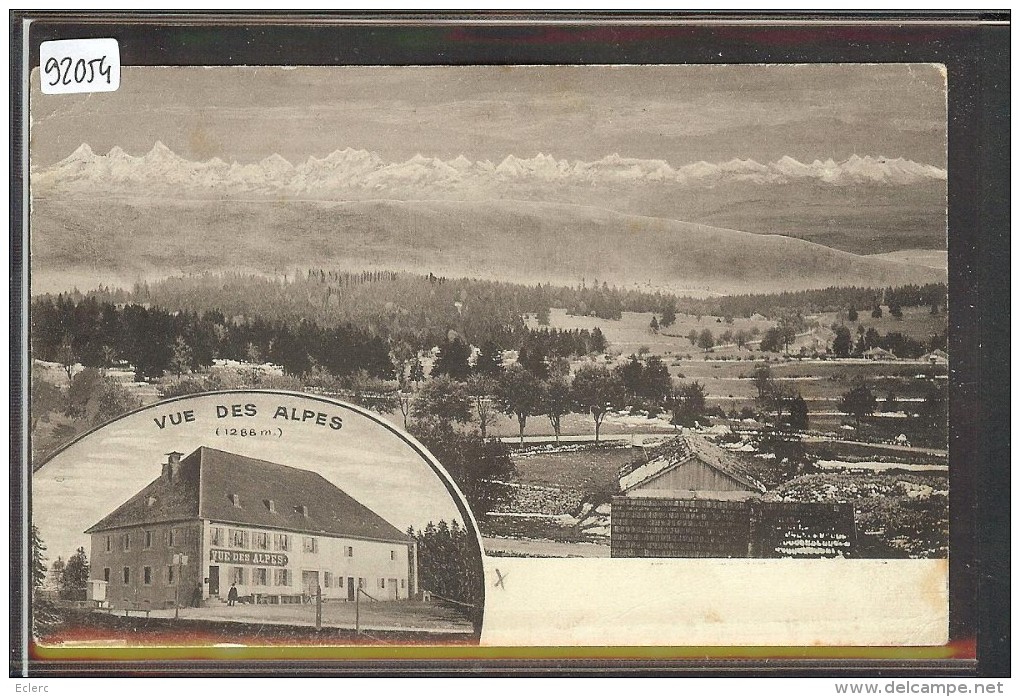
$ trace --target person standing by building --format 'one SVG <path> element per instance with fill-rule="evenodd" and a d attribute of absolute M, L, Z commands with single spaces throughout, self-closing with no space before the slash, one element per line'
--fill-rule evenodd
<path fill-rule="evenodd" d="M 238 599 L 238 592 L 236 586 L 236 584 L 232 583 L 228 593 L 228 606 L 233 606 Z"/>

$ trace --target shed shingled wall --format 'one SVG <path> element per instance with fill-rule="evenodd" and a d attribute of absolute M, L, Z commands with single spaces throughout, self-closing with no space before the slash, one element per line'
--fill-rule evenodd
<path fill-rule="evenodd" d="M 856 546 L 856 530 L 853 504 L 748 500 L 741 501 L 698 499 L 653 498 L 620 496 L 613 499 L 611 525 L 611 557 L 682 558 L 814 558 L 853 557 Z"/>
<path fill-rule="evenodd" d="M 708 558 L 731 557 L 748 557 L 750 541 L 750 521 L 746 502 L 685 499 L 614 497 L 612 505 L 611 557 L 695 557 Z"/>

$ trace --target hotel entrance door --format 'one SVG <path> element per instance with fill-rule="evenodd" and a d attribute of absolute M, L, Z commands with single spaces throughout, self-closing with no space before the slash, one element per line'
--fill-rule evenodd
<path fill-rule="evenodd" d="M 318 571 L 302 571 L 302 581 L 305 597 L 310 599 L 314 599 L 317 593 L 319 582 L 319 575 Z"/>
<path fill-rule="evenodd" d="M 219 566 L 210 565 L 209 568 L 208 580 L 209 578 L 209 593 L 210 597 L 219 597 Z"/>

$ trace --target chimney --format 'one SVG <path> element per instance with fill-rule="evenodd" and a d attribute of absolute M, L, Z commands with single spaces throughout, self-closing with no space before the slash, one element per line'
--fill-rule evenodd
<path fill-rule="evenodd" d="M 166 454 L 168 461 L 163 465 L 162 474 L 163 478 L 171 483 L 179 478 L 182 453 L 175 451 Z"/>

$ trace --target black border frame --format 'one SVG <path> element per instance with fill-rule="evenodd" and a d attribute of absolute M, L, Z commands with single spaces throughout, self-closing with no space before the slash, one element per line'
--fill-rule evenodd
<path fill-rule="evenodd" d="M 662 13 L 658 12 L 303 13 L 11 12 L 11 394 L 11 578 L 20 579 L 25 569 L 22 523 L 30 492 L 22 489 L 26 396 L 21 380 L 25 364 L 25 251 L 21 236 L 26 186 L 22 141 L 23 55 L 35 66 L 41 40 L 117 36 L 125 65 L 179 64 L 434 65 L 484 64 L 922 62 L 944 63 L 948 70 L 949 162 L 950 351 L 952 355 L 950 417 L 954 471 L 951 475 L 951 638 L 976 640 L 977 660 L 902 662 L 809 660 L 672 662 L 536 661 L 410 661 L 350 663 L 340 666 L 295 663 L 270 668 L 276 673 L 459 674 L 465 670 L 517 674 L 630 674 L 859 675 L 928 674 L 1002 676 L 1010 671 L 1009 326 L 1009 12 Z M 62 674 L 194 673 L 230 674 L 233 666 L 76 664 L 45 670 Z M 21 673 L 21 588 L 11 584 L 11 675 Z"/>

